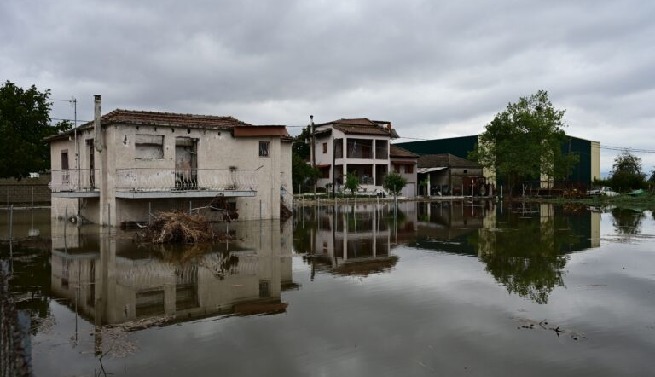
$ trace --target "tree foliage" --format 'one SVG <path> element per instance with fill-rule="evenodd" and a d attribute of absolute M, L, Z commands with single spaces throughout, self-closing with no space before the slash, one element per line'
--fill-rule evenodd
<path fill-rule="evenodd" d="M 350 190 L 351 194 L 354 195 L 357 191 L 359 187 L 359 180 L 356 174 L 349 172 L 346 177 L 346 180 L 344 185 L 346 189 Z"/>
<path fill-rule="evenodd" d="M 301 191 L 305 191 L 312 187 L 316 181 L 319 175 L 319 171 L 307 163 L 304 159 L 294 152 L 292 154 L 292 178 L 293 186 L 294 190 L 298 190 L 299 186 Z"/>
<path fill-rule="evenodd" d="M 308 125 L 299 135 L 295 137 L 292 146 L 292 179 L 294 190 L 298 190 L 300 186 L 301 191 L 305 191 L 314 185 L 320 174 L 318 170 L 306 162 L 310 159 L 310 145 L 305 142 L 311 137 L 311 131 Z"/>
<path fill-rule="evenodd" d="M 562 146 L 566 138 L 563 119 L 565 111 L 555 109 L 548 97 L 548 92 L 541 90 L 528 97 L 521 97 L 517 103 L 509 103 L 506 110 L 497 114 L 493 120 L 488 124 L 480 137 L 477 149 L 469 154 L 469 158 L 476 161 L 484 167 L 495 170 L 498 177 L 503 179 L 510 189 L 510 194 L 513 186 L 525 180 L 538 180 L 542 175 L 554 179 L 561 179 L 567 177 L 578 160 L 578 155 L 562 152 Z"/>
<path fill-rule="evenodd" d="M 45 137 L 53 135 L 70 128 L 70 122 L 61 122 L 54 126 L 50 125 L 50 112 L 52 103 L 48 101 L 50 93 L 49 89 L 41 92 L 33 85 L 27 89 L 20 88 L 7 80 L 0 89 L 0 150 L 0 177 L 13 177 L 18 179 L 28 176 L 30 172 L 44 171 L 50 167 L 50 152 L 49 145 L 44 141 Z"/>
<path fill-rule="evenodd" d="M 383 186 L 386 190 L 394 196 L 398 196 L 406 185 L 407 181 L 405 178 L 394 172 L 386 175 L 384 179 Z"/>
<path fill-rule="evenodd" d="M 306 126 L 303 130 L 299 135 L 295 137 L 292 147 L 292 152 L 300 157 L 305 160 L 309 160 L 311 151 L 310 146 L 306 141 L 311 139 L 311 133 L 310 126 Z"/>
<path fill-rule="evenodd" d="M 646 184 L 646 174 L 642 172 L 641 159 L 625 150 L 624 152 L 615 157 L 613 167 L 609 179 L 611 186 L 615 191 L 622 192 L 636 189 L 645 188 Z"/>

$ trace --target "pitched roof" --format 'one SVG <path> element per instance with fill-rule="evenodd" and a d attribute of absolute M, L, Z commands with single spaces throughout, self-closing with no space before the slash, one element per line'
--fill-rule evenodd
<path fill-rule="evenodd" d="M 112 125 L 154 126 L 165 127 L 175 127 L 195 129 L 204 129 L 231 130 L 235 131 L 241 136 L 261 136 L 265 134 L 271 136 L 289 136 L 284 125 L 273 125 L 259 126 L 246 123 L 230 116 L 214 116 L 164 112 L 138 111 L 117 109 L 101 116 L 101 122 L 103 126 Z M 88 129 L 94 127 L 94 121 L 90 121 L 80 126 L 78 130 Z M 65 135 L 73 134 L 74 130 L 70 130 L 65 133 L 48 138 L 45 140 L 55 140 Z"/>
<path fill-rule="evenodd" d="M 230 116 L 217 116 L 186 114 L 165 112 L 135 111 L 118 109 L 101 116 L 102 125 L 117 124 L 142 125 L 163 126 L 194 128 L 230 129 L 236 126 L 246 126 L 250 125 Z M 92 125 L 93 121 L 88 123 Z"/>
<path fill-rule="evenodd" d="M 390 147 L 390 157 L 393 158 L 417 158 L 420 156 L 405 149 L 392 144 Z"/>
<path fill-rule="evenodd" d="M 372 120 L 365 118 L 342 118 L 331 122 L 315 125 L 318 127 L 331 125 L 332 127 L 341 131 L 346 134 L 355 135 L 389 136 L 393 138 L 399 138 L 394 128 L 391 128 L 391 122 L 386 121 Z"/>
<path fill-rule="evenodd" d="M 423 155 L 418 158 L 417 168 L 422 168 L 445 167 L 477 168 L 481 168 L 481 166 L 475 162 L 462 158 L 456 156 L 448 153 L 443 154 L 437 154 Z"/>

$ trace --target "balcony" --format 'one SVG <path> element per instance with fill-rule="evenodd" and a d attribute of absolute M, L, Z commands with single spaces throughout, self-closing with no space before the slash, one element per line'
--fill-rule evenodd
<path fill-rule="evenodd" d="M 51 171 L 51 180 L 49 184 L 50 189 L 54 196 L 59 197 L 80 198 L 99 197 L 99 191 L 96 185 L 96 170 L 88 169 L 73 169 L 69 170 L 55 170 Z"/>
<path fill-rule="evenodd" d="M 160 198 L 232 196 L 255 196 L 257 189 L 256 172 L 230 169 L 190 169 L 186 170 L 164 169 L 135 169 L 117 169 L 115 176 L 109 178 L 115 189 L 114 196 L 118 198 L 134 199 L 147 198 Z M 53 195 L 60 197 L 99 197 L 99 191 L 95 184 L 100 181 L 95 178 L 99 172 L 82 171 L 64 170 L 62 171 L 52 171 L 52 179 L 50 185 Z"/>

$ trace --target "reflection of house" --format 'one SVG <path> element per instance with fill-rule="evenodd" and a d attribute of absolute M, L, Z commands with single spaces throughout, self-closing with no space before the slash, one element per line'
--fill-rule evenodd
<path fill-rule="evenodd" d="M 391 255 L 391 228 L 384 213 L 376 209 L 376 205 L 367 205 L 338 206 L 328 208 L 317 213 L 318 219 L 317 228 L 309 230 L 313 233 L 308 239 L 311 243 L 307 248 L 313 269 L 324 269 L 337 274 L 349 274 L 366 275 L 386 270 L 396 264 L 397 256 Z M 313 211 L 317 208 L 308 208 L 307 211 Z"/>
<path fill-rule="evenodd" d="M 422 195 L 469 195 L 473 196 L 489 194 L 489 186 L 485 184 L 485 180 L 482 167 L 478 164 L 469 160 L 447 153 L 443 154 L 432 154 L 420 156 L 418 160 L 418 178 L 420 182 L 425 182 L 424 190 L 429 189 L 429 193 L 425 192 L 421 192 Z"/>
<path fill-rule="evenodd" d="M 159 210 L 186 209 L 206 206 L 217 196 L 226 198 L 230 206 L 239 211 L 240 219 L 280 218 L 280 203 L 291 206 L 291 141 L 284 126 L 252 126 L 231 117 L 207 116 L 153 112 L 116 110 L 100 117 L 100 98 L 96 96 L 96 120 L 66 133 L 49 138 L 51 149 L 53 210 L 61 216 L 67 206 L 69 214 L 75 213 L 79 203 L 79 214 L 93 222 L 115 226 L 125 222 L 148 220 L 148 214 Z"/>
<path fill-rule="evenodd" d="M 455 201 L 446 201 L 417 203 L 418 221 L 415 246 L 420 248 L 440 250 L 460 254 L 477 255 L 478 251 L 468 240 L 469 236 L 494 223 L 495 215 L 494 205 L 489 201 L 471 202 L 460 200 Z"/>
<path fill-rule="evenodd" d="M 386 121 L 373 121 L 366 118 L 357 118 L 353 119 L 341 119 L 327 123 L 314 125 L 315 129 L 314 136 L 315 141 L 311 153 L 315 166 L 322 172 L 317 184 L 320 187 L 330 188 L 332 184 L 339 186 L 344 185 L 346 173 L 353 174 L 358 177 L 361 189 L 367 192 L 382 191 L 384 178 L 390 170 L 392 160 L 390 152 L 390 140 L 398 137 L 395 130 L 391 128 L 391 123 Z M 404 159 L 410 161 L 409 157 Z"/>
<path fill-rule="evenodd" d="M 266 227 L 257 226 L 252 222 L 230 224 L 230 231 L 244 241 L 238 244 L 215 245 L 200 254 L 197 247 L 184 250 L 175 249 L 166 254 L 159 253 L 159 258 L 151 257 L 163 248 L 146 251 L 145 255 L 130 242 L 119 242 L 102 233 L 99 240 L 80 243 L 78 247 L 67 249 L 54 244 L 51 259 L 51 289 L 56 296 L 69 298 L 84 315 L 94 319 L 95 324 L 118 324 L 131 321 L 165 317 L 169 320 L 183 320 L 225 314 L 253 314 L 276 313 L 285 310 L 286 304 L 281 301 L 281 291 L 293 285 L 291 273 L 291 251 L 289 243 L 281 239 L 279 222 L 267 223 Z M 75 232 L 76 228 L 67 231 Z"/>

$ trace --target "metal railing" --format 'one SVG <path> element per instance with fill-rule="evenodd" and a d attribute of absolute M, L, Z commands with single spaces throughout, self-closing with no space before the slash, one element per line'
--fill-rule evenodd
<path fill-rule="evenodd" d="M 114 178 L 114 186 L 117 191 L 127 191 L 148 192 L 205 190 L 222 191 L 232 190 L 243 191 L 257 191 L 257 183 L 254 171 L 249 171 L 225 169 L 188 169 L 184 170 L 144 168 L 132 168 L 130 169 L 117 169 Z M 100 181 L 96 179 L 96 171 L 84 170 L 62 170 L 52 171 L 51 181 L 49 185 L 52 192 L 82 192 L 97 191 L 96 184 Z"/>
<path fill-rule="evenodd" d="M 254 171 L 245 171 L 225 169 L 189 169 L 185 170 L 165 169 L 117 169 L 115 180 L 116 191 L 160 191 L 201 190 L 224 191 L 230 190 L 245 191 L 256 191 L 257 185 Z"/>
<path fill-rule="evenodd" d="M 49 184 L 51 192 L 88 192 L 96 190 L 96 170 L 90 169 L 72 169 L 68 170 L 51 170 L 51 180 Z"/>

